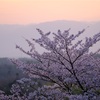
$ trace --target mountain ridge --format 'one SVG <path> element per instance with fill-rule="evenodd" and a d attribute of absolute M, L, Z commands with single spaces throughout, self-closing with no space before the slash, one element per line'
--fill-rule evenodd
<path fill-rule="evenodd" d="M 21 46 L 25 49 L 28 50 L 28 46 L 24 39 L 23 38 L 23 37 L 29 39 L 33 38 L 31 37 L 38 38 L 39 36 L 39 35 L 37 31 L 36 32 L 36 28 L 37 28 L 41 29 L 44 33 L 50 31 L 53 33 L 53 32 L 57 32 L 58 28 L 59 29 L 62 31 L 66 30 L 70 28 L 71 28 L 71 29 L 70 33 L 74 34 L 75 32 L 75 34 L 79 31 L 85 28 L 87 28 L 85 32 L 85 36 L 84 34 L 83 37 L 88 36 L 93 36 L 93 34 L 95 34 L 99 32 L 100 32 L 100 21 L 96 22 L 86 22 L 74 21 L 60 20 L 56 21 L 58 20 L 54 21 L 46 22 L 43 23 L 35 24 L 22 25 L 12 24 L 14 25 L 6 24 L 0 24 L 0 44 L 1 48 L 0 57 L 26 57 L 26 55 L 22 53 L 22 52 L 15 49 L 15 45 L 17 44 Z M 86 27 L 90 26 L 89 27 L 89 28 Z"/>

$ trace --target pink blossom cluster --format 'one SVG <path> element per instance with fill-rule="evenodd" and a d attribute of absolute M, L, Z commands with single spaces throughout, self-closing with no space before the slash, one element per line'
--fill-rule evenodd
<path fill-rule="evenodd" d="M 98 99 L 100 94 L 97 93 L 97 91 L 100 91 L 100 58 L 96 56 L 100 51 L 100 49 L 93 53 L 89 52 L 90 46 L 91 47 L 95 44 L 100 41 L 100 33 L 97 34 L 92 37 L 88 38 L 86 37 L 85 41 L 80 40 L 73 44 L 73 41 L 77 40 L 81 34 L 83 34 L 85 30 L 79 31 L 76 35 L 72 34 L 70 35 L 69 33 L 70 29 L 66 30 L 62 33 L 59 29 L 57 33 L 51 33 L 49 32 L 45 34 L 39 29 L 37 29 L 37 30 L 41 36 L 39 39 L 33 39 L 31 40 L 25 39 L 27 43 L 28 43 L 30 47 L 30 51 L 25 51 L 24 49 L 17 45 L 16 44 L 16 48 L 17 48 L 34 59 L 35 63 L 29 64 L 27 64 L 21 61 L 19 61 L 15 59 L 11 59 L 11 61 L 17 65 L 19 69 L 20 69 L 29 76 L 30 79 L 24 79 L 18 80 L 16 84 L 13 84 L 11 90 L 12 96 L 12 98 L 15 94 L 17 98 L 21 98 L 17 100 L 68 100 L 66 99 L 73 100 L 96 100 Z M 36 89 L 33 87 L 37 85 L 33 81 L 32 78 L 35 78 L 40 79 L 53 84 L 54 85 L 39 87 Z M 46 50 L 43 54 L 39 54 L 35 49 L 35 47 L 34 42 L 39 44 L 41 48 L 47 49 Z M 49 36 L 51 34 L 54 36 L 52 41 Z M 80 91 L 79 93 L 75 93 L 75 91 Z M 4 94 L 2 93 L 1 97 Z M 33 82 L 34 84 L 30 84 Z"/>

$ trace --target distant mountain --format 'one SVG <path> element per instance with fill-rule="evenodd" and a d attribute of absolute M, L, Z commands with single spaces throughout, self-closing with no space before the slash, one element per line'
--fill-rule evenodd
<path fill-rule="evenodd" d="M 84 34 L 81 38 L 85 39 L 83 38 L 86 36 L 92 36 L 92 35 L 97 33 L 100 32 L 100 22 L 86 22 L 70 21 L 63 20 L 59 21 L 47 22 L 38 24 L 22 25 L 4 25 L 0 24 L 0 57 L 27 57 L 27 56 L 18 50 L 15 49 L 15 45 L 17 44 L 21 46 L 25 49 L 28 50 L 28 46 L 24 39 L 25 38 L 29 39 L 34 38 L 40 37 L 39 36 L 39 35 L 37 31 L 36 32 L 36 28 L 39 28 L 45 32 L 51 31 L 52 32 L 57 32 L 58 28 L 59 29 L 62 31 L 63 31 L 67 29 L 71 28 L 71 29 L 70 33 L 72 34 L 76 34 L 78 31 L 84 29 L 82 28 L 87 28 Z M 40 47 L 37 47 L 38 50 L 43 51 L 38 48 Z"/>

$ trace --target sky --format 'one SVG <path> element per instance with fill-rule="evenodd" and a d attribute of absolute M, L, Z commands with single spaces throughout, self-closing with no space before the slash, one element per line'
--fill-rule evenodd
<path fill-rule="evenodd" d="M 50 21 L 59 20 L 68 20 L 85 21 L 100 21 L 100 0 L 0 0 L 0 24 L 25 24 L 38 23 Z"/>
<path fill-rule="evenodd" d="M 33 25 L 39 25 L 40 22 L 41 23 L 55 21 L 59 20 L 76 21 L 91 22 L 95 21 L 100 22 L 100 0 L 0 0 L 0 47 L 1 49 L 0 53 L 0 57 L 13 57 L 21 55 L 22 58 L 22 54 L 18 52 L 19 51 L 15 49 L 15 44 L 23 45 L 22 47 L 24 46 L 26 49 L 25 41 L 20 37 L 27 37 L 32 35 L 33 36 L 34 34 L 34 37 L 39 35 L 35 34 L 32 33 L 35 32 L 33 26 L 30 26 L 30 24 Z M 99 32 L 100 28 L 100 26 L 99 24 L 94 27 L 91 26 L 90 30 L 91 29 L 95 30 L 92 32 Z M 50 30 L 47 31 L 54 31 L 51 29 L 55 29 L 55 28 L 58 24 L 54 26 L 53 25 L 49 24 L 52 25 L 49 27 Z M 43 24 L 40 25 L 44 30 L 48 29 L 48 27 L 48 25 L 46 26 L 43 26 Z M 69 23 L 66 27 L 67 28 L 71 27 Z M 61 28 L 65 27 L 62 23 L 61 26 Z M 18 26 L 16 26 L 16 24 L 21 24 Z M 12 24 L 10 25 L 4 25 L 6 24 Z M 87 35 L 91 35 L 90 33 Z M 77 27 L 76 23 L 75 26 Z M 50 28 L 50 27 L 54 27 L 53 28 Z M 40 49 L 41 48 L 37 49 L 40 50 Z M 79 26 L 81 26 L 80 24 Z M 23 26 L 20 26 L 21 25 Z"/>

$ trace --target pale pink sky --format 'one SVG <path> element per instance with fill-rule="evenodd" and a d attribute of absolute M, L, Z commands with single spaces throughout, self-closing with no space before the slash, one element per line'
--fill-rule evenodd
<path fill-rule="evenodd" d="M 58 20 L 69 20 L 86 21 L 100 21 L 100 0 L 0 0 L 0 24 L 24 24 L 37 23 L 49 21 Z"/>

